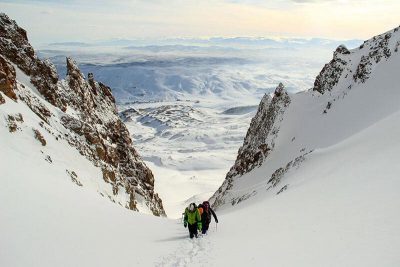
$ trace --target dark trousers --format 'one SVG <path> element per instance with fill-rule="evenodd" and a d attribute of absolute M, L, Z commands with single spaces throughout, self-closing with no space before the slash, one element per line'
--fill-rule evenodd
<path fill-rule="evenodd" d="M 208 230 L 209 226 L 209 223 L 204 223 L 202 227 L 202 234 L 206 234 Z"/>
<path fill-rule="evenodd" d="M 196 223 L 192 225 L 190 224 L 188 224 L 189 234 L 190 234 L 190 238 L 193 238 L 195 235 L 196 239 L 198 235 L 197 227 L 197 223 Z"/>

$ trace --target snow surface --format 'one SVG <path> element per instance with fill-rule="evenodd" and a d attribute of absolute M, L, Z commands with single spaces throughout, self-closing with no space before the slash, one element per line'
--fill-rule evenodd
<path fill-rule="evenodd" d="M 60 179 L 57 169 L 42 165 L 49 164 L 38 157 L 34 157 L 29 153 L 18 151 L 18 146 L 11 146 L 5 127 L 1 127 L 1 147 L 7 150 L 2 154 L 1 162 L 16 168 L 7 168 L 0 189 L 0 209 L 3 217 L 0 223 L 0 266 L 115 266 L 241 266 L 245 265 L 262 266 L 268 265 L 275 266 L 398 266 L 400 262 L 398 251 L 400 245 L 399 228 L 400 222 L 398 189 L 400 185 L 398 159 L 400 127 L 400 111 L 395 113 L 335 145 L 314 151 L 297 171 L 289 173 L 287 178 L 295 181 L 286 192 L 274 197 L 254 197 L 233 209 L 218 211 L 219 222 L 217 230 L 212 223 L 208 236 L 195 240 L 189 240 L 186 230 L 179 221 L 153 217 L 132 212 L 114 205 L 104 198 L 95 197 L 96 193 L 76 186 L 67 177 Z M 23 140 L 32 145 L 32 153 L 41 147 L 26 136 Z M 49 171 L 35 175 L 42 167 Z M 16 164 L 23 162 L 23 168 Z"/>
<path fill-rule="evenodd" d="M 237 114 L 229 115 L 223 114 L 221 107 L 217 108 L 218 103 L 214 102 L 208 103 L 180 102 L 168 102 L 127 105 L 127 107 L 134 107 L 136 111 L 126 122 L 128 128 L 132 135 L 135 146 L 155 175 L 155 189 L 163 200 L 163 205 L 169 218 L 179 218 L 182 212 L 187 205 L 194 201 L 199 203 L 209 198 L 221 184 L 225 176 L 227 168 L 233 163 L 239 145 L 242 141 L 249 122 L 256 109 L 250 109 L 244 114 Z M 227 105 L 225 101 L 220 105 Z"/>

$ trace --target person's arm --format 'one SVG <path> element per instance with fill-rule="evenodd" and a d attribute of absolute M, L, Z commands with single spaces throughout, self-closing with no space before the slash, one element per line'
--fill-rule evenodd
<path fill-rule="evenodd" d="M 216 223 L 218 223 L 218 219 L 215 213 L 210 206 L 209 208 L 213 216 Z"/>
<path fill-rule="evenodd" d="M 200 214 L 198 210 L 196 212 L 196 217 L 198 230 L 200 230 L 201 232 L 202 228 L 202 222 Z"/>
<path fill-rule="evenodd" d="M 185 208 L 184 219 L 184 226 L 186 229 L 188 222 L 188 218 L 187 211 Z"/>

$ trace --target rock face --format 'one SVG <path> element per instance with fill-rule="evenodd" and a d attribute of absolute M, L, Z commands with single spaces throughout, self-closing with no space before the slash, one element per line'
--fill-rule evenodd
<path fill-rule="evenodd" d="M 349 50 L 341 44 L 334 52 L 332 61 L 326 64 L 316 78 L 312 89 L 288 96 L 282 85 L 278 86 L 273 97 L 266 95 L 262 99 L 257 112 L 251 123 L 242 147 L 239 149 L 237 158 L 234 164 L 227 174 L 225 180 L 222 185 L 210 200 L 214 207 L 226 205 L 235 205 L 260 193 L 271 192 L 278 195 L 289 190 L 289 184 L 282 184 L 287 174 L 300 166 L 315 149 L 328 147 L 361 130 L 369 126 L 370 121 L 374 121 L 390 112 L 398 103 L 393 104 L 394 100 L 385 100 L 390 108 L 381 103 L 376 105 L 376 95 L 386 91 L 393 95 L 398 93 L 398 83 L 392 82 L 396 80 L 392 73 L 400 57 L 400 26 L 391 31 L 384 33 L 364 42 L 359 48 Z M 376 85 L 376 80 L 380 80 L 380 86 Z M 338 102 L 343 110 L 338 110 Z"/>
<path fill-rule="evenodd" d="M 17 97 L 15 93 L 16 87 L 16 75 L 14 67 L 7 61 L 4 57 L 0 56 L 0 91 L 4 93 L 5 95 L 14 100 L 17 101 Z"/>
<path fill-rule="evenodd" d="M 357 49 L 350 51 L 342 45 L 337 48 L 333 55 L 333 59 L 327 64 L 324 67 L 315 80 L 313 90 L 323 94 L 328 91 L 332 91 L 335 86 L 341 81 L 346 80 L 348 84 L 349 90 L 356 83 L 364 83 L 369 77 L 374 66 L 383 60 L 387 60 L 392 54 L 398 52 L 399 42 L 391 36 L 400 30 L 400 26 L 389 32 L 376 36 L 371 39 L 366 41 Z M 360 55 L 360 53 L 362 58 L 354 57 L 355 54 Z"/>
<path fill-rule="evenodd" d="M 140 199 L 140 205 L 147 207 L 155 216 L 164 216 L 165 214 L 161 200 L 154 191 L 154 178 L 152 172 L 145 164 L 134 148 L 128 130 L 118 116 L 114 98 L 109 87 L 101 83 L 95 82 L 93 74 L 89 74 L 87 81 L 72 58 L 67 58 L 67 75 L 65 80 L 59 80 L 57 72 L 53 64 L 49 61 L 43 61 L 38 58 L 28 41 L 26 32 L 5 14 L 0 14 L 0 89 L 5 95 L 16 100 L 18 96 L 14 93 L 15 85 L 15 71 L 11 62 L 29 76 L 31 82 L 48 102 L 61 110 L 54 115 L 43 103 L 26 93 L 19 93 L 18 97 L 37 115 L 46 123 L 48 127 L 52 127 L 52 118 L 59 118 L 59 122 L 71 132 L 63 137 L 95 166 L 101 168 L 103 175 L 98 179 L 104 179 L 112 189 L 114 196 L 125 195 L 126 203 L 119 203 L 130 210 L 138 210 L 138 199 Z M 113 201 L 113 196 L 108 196 Z"/>
<path fill-rule="evenodd" d="M 59 91 L 57 90 L 58 76 L 54 65 L 47 61 L 43 61 L 39 60 L 32 46 L 29 44 L 26 31 L 18 26 L 15 21 L 11 20 L 6 14 L 0 12 L 0 48 L 1 54 L 19 67 L 24 72 L 31 77 L 31 81 L 32 83 L 46 99 L 47 101 L 65 111 L 66 103 L 63 102 L 64 98 L 59 95 Z"/>
<path fill-rule="evenodd" d="M 333 59 L 327 64 L 324 67 L 320 73 L 316 78 L 313 89 L 315 91 L 317 91 L 323 94 L 327 91 L 329 91 L 338 83 L 341 76 L 347 64 L 346 60 L 344 59 L 345 55 L 351 54 L 348 49 L 342 45 L 338 47 L 334 53 Z"/>
<path fill-rule="evenodd" d="M 279 131 L 279 122 L 281 121 L 283 113 L 290 103 L 290 98 L 284 88 L 283 84 L 279 84 L 275 91 L 273 98 L 266 94 L 261 101 L 256 114 L 252 120 L 242 146 L 238 152 L 238 156 L 235 163 L 228 173 L 226 178 L 229 178 L 249 172 L 256 167 L 261 165 L 270 152 L 275 147 L 274 141 Z"/>
<path fill-rule="evenodd" d="M 259 105 L 256 115 L 252 120 L 241 148 L 239 149 L 237 158 L 234 164 L 229 171 L 223 184 L 214 195 L 214 205 L 217 206 L 222 203 L 225 195 L 224 193 L 232 187 L 234 177 L 242 175 L 249 172 L 255 168 L 262 165 L 264 161 L 273 150 L 275 146 L 275 139 L 278 135 L 280 123 L 282 121 L 284 112 L 291 102 L 290 98 L 281 82 L 276 89 L 273 97 L 266 94 L 262 99 Z"/>

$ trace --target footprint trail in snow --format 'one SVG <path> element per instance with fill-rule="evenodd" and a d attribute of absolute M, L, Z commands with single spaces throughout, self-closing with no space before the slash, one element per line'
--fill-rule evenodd
<path fill-rule="evenodd" d="M 199 238 L 190 239 L 189 237 L 186 239 L 181 241 L 179 247 L 176 251 L 172 253 L 168 256 L 162 258 L 155 266 L 159 267 L 164 266 L 174 266 L 172 267 L 188 266 L 193 263 L 197 266 L 209 266 L 208 257 L 206 257 L 212 249 L 212 243 L 209 236 L 205 235 L 201 236 L 200 234 Z"/>

